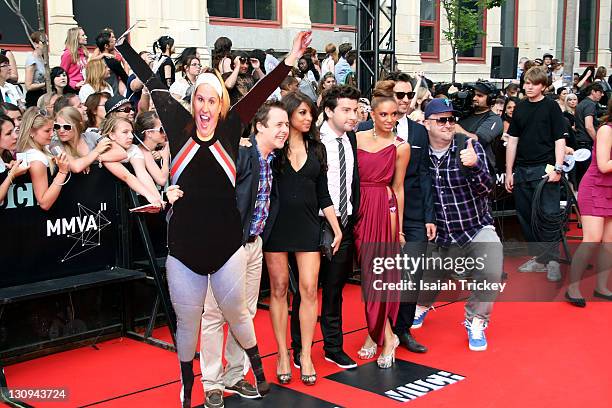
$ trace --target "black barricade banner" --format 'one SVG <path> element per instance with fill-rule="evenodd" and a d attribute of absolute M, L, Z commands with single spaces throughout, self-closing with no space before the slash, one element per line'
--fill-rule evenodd
<path fill-rule="evenodd" d="M 10 188 L 6 198 L 0 204 L 0 287 L 12 286 L 107 269 L 116 264 L 116 251 L 118 240 L 119 211 L 117 190 L 119 182 L 105 169 L 100 169 L 96 166 L 91 166 L 89 174 L 73 174 L 67 183 L 62 188 L 58 198 L 49 211 L 43 211 L 37 203 L 31 181 L 27 175 L 18 178 Z"/>

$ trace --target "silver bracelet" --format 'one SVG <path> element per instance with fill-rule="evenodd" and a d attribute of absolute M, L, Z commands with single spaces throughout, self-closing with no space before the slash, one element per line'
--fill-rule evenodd
<path fill-rule="evenodd" d="M 70 179 L 72 174 L 70 170 L 67 174 L 68 174 L 68 176 L 66 180 L 62 183 L 56 183 L 55 180 L 52 184 L 59 186 L 63 186 L 68 183 L 68 182 Z M 65 174 L 67 173 L 57 172 L 60 173 Z"/>

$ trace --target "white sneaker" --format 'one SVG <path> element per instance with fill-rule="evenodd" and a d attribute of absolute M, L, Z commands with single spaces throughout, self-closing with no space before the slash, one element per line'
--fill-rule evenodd
<path fill-rule="evenodd" d="M 470 321 L 466 319 L 464 324 L 467 330 L 468 335 L 469 349 L 473 351 L 483 351 L 487 349 L 487 342 L 486 337 L 484 331 L 487 327 L 487 323 L 479 318 L 475 317 Z"/>
<path fill-rule="evenodd" d="M 547 279 L 552 282 L 557 282 L 561 280 L 560 264 L 556 261 L 549 261 L 547 265 Z"/>
<path fill-rule="evenodd" d="M 535 257 L 529 260 L 520 266 L 519 265 L 518 271 L 521 272 L 547 272 L 547 267 L 543 264 L 536 261 Z"/>

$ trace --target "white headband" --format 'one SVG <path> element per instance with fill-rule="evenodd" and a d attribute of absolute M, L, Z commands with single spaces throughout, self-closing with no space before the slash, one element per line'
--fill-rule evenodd
<path fill-rule="evenodd" d="M 199 85 L 203 84 L 207 84 L 213 87 L 213 89 L 218 93 L 220 100 L 223 96 L 223 87 L 219 81 L 217 76 L 211 73 L 203 73 L 198 76 L 195 84 L 193 93 L 195 94 L 195 92 L 199 86 Z"/>

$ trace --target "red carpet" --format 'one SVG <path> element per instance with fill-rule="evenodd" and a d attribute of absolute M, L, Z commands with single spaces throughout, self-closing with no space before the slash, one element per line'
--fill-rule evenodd
<path fill-rule="evenodd" d="M 429 347 L 429 353 L 419 355 L 400 350 L 397 358 L 465 376 L 464 380 L 411 401 L 403 403 L 324 378 L 341 370 L 323 359 L 321 341 L 314 346 L 314 360 L 319 379 L 315 387 L 306 387 L 299 382 L 299 370 L 293 369 L 294 379 L 289 388 L 344 407 L 449 407 L 608 407 L 612 398 L 612 379 L 610 349 L 612 334 L 610 319 L 612 308 L 609 303 L 590 302 L 585 309 L 578 309 L 563 302 L 547 303 L 517 303 L 501 302 L 495 305 L 488 333 L 489 349 L 484 352 L 469 352 L 463 322 L 463 304 L 457 303 L 441 307 L 429 313 L 423 327 L 413 332 L 417 339 Z M 11 388 L 62 387 L 68 390 L 69 400 L 61 402 L 31 402 L 37 407 L 178 407 L 179 371 L 175 354 L 128 339 L 116 339 L 88 347 L 61 353 L 7 367 L 6 373 Z M 349 284 L 345 291 L 344 320 L 345 350 L 354 357 L 366 334 L 359 287 Z M 275 347 L 268 312 L 260 310 L 255 321 L 262 356 L 274 353 Z M 263 358 L 268 379 L 275 379 L 275 355 Z M 193 401 L 194 406 L 203 404 L 203 388 L 196 382 Z M 516 279 L 545 280 L 542 274 L 524 274 Z M 156 330 L 156 337 L 169 339 L 167 329 Z M 315 340 L 322 339 L 318 328 Z"/>

